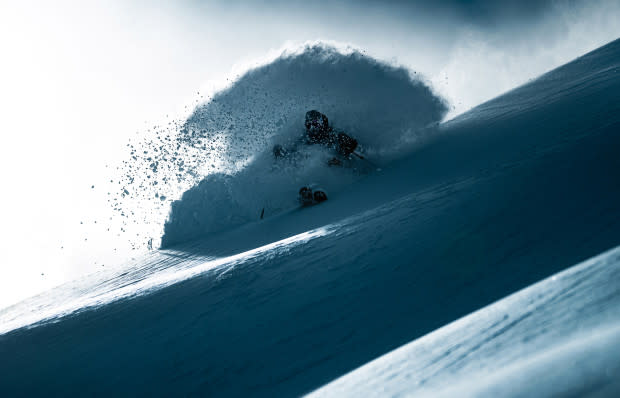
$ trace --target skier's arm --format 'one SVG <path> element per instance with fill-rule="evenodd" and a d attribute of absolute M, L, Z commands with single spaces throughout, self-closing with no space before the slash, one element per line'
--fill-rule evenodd
<path fill-rule="evenodd" d="M 348 135 L 344 133 L 337 133 L 337 149 L 339 153 L 345 156 L 348 156 L 354 152 L 358 145 L 358 141 Z"/>

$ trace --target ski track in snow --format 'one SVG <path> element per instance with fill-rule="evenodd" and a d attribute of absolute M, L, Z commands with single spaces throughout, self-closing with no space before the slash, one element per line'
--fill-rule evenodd
<path fill-rule="evenodd" d="M 308 393 L 359 367 L 315 394 L 358 395 L 460 394 L 489 396 L 576 395 L 612 396 L 618 389 L 618 346 L 619 248 L 533 286 L 529 285 L 620 244 L 620 156 L 620 40 L 616 41 L 442 125 L 409 156 L 396 157 L 380 172 L 370 173 L 313 208 L 272 212 L 262 221 L 256 220 L 151 254 L 125 269 L 102 272 L 0 311 L 0 395 L 135 394 L 293 396 Z"/>

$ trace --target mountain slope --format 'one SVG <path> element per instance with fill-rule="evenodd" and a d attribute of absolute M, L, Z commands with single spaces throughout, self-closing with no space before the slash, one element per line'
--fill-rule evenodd
<path fill-rule="evenodd" d="M 122 276 L 113 289 L 136 287 L 131 294 L 110 295 L 85 309 L 31 329 L 22 328 L 0 335 L 0 392 L 25 394 L 114 393 L 285 396 L 306 393 L 381 355 L 530 284 L 617 245 L 620 234 L 620 157 L 616 154 L 620 144 L 620 41 L 616 41 L 527 85 L 487 103 L 442 126 L 434 137 L 409 157 L 389 164 L 384 170 L 357 182 L 320 206 L 282 214 L 159 253 L 136 267 L 155 271 Z M 0 319 L 18 319 L 29 307 L 15 307 Z M 68 297 L 58 293 L 46 296 L 51 303 Z"/>
<path fill-rule="evenodd" d="M 478 397 L 515 396 L 617 396 L 620 391 L 620 292 L 620 249 L 617 248 L 538 283 L 448 325 L 377 359 L 315 392 L 311 396 L 341 397 L 350 396 L 474 396 Z"/>

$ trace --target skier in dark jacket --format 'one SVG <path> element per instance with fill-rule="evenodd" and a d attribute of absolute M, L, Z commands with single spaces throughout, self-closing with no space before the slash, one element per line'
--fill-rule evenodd
<path fill-rule="evenodd" d="M 302 139 L 306 145 L 317 144 L 322 145 L 333 149 L 339 154 L 341 158 L 349 158 L 354 152 L 358 145 L 357 141 L 353 138 L 341 132 L 337 133 L 329 124 L 327 116 L 316 110 L 309 110 L 305 116 L 305 135 Z M 325 191 L 304 186 L 299 191 L 299 195 L 298 200 L 302 206 L 311 206 L 328 200 Z M 284 158 L 296 152 L 296 148 L 287 149 L 280 145 L 276 145 L 273 149 L 273 153 L 276 158 Z M 328 161 L 328 166 L 343 166 L 343 161 L 338 157 L 334 157 Z M 355 155 L 362 159 L 360 154 Z"/>
<path fill-rule="evenodd" d="M 319 144 L 333 149 L 341 156 L 347 158 L 354 152 L 358 144 L 355 139 L 343 133 L 336 133 L 332 127 L 330 127 L 327 116 L 316 110 L 309 110 L 305 116 L 305 144 Z M 290 151 L 280 145 L 276 145 L 273 150 L 274 156 L 277 158 L 286 156 Z M 327 163 L 330 165 L 342 165 L 342 161 L 335 156 Z"/>
<path fill-rule="evenodd" d="M 321 144 L 333 148 L 341 155 L 347 157 L 353 153 L 357 147 L 358 144 L 356 140 L 349 136 L 343 133 L 337 133 L 329 125 L 327 116 L 315 110 L 311 110 L 306 113 L 305 120 L 306 135 L 308 143 L 313 144 Z"/>

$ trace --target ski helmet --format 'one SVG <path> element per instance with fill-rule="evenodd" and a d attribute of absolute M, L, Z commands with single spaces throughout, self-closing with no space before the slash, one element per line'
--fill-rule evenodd
<path fill-rule="evenodd" d="M 307 130 L 314 129 L 322 130 L 324 131 L 328 129 L 328 117 L 316 110 L 311 110 L 306 113 L 305 118 L 305 126 Z"/>

